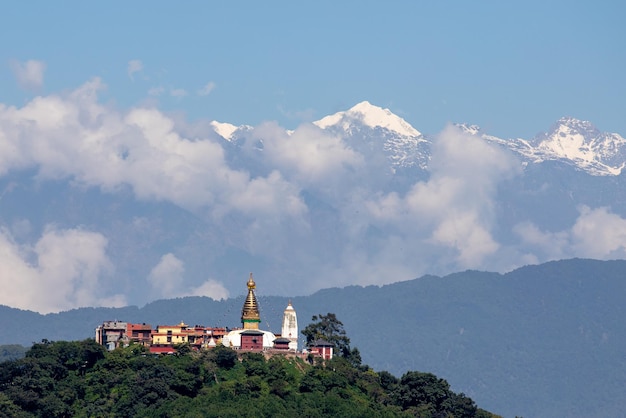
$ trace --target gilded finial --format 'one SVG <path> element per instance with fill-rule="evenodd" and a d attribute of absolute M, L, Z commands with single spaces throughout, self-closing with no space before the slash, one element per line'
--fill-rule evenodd
<path fill-rule="evenodd" d="M 248 289 L 250 290 L 255 289 L 256 286 L 254 281 L 253 279 L 253 275 L 251 272 L 249 278 L 247 285 Z"/>

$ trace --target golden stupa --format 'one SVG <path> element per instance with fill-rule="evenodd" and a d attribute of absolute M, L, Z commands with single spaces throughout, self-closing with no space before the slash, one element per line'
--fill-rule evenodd
<path fill-rule="evenodd" d="M 254 291 L 256 285 L 253 279 L 252 273 L 250 273 L 249 279 L 247 283 L 248 293 L 242 309 L 242 315 L 241 319 L 243 324 L 243 329 L 252 329 L 257 330 L 259 329 L 260 317 L 257 300 Z"/>

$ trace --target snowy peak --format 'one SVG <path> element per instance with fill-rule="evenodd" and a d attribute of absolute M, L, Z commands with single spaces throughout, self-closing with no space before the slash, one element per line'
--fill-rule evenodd
<path fill-rule="evenodd" d="M 508 148 L 535 163 L 552 160 L 563 161 L 593 175 L 619 175 L 624 167 L 626 160 L 626 140 L 616 133 L 601 132 L 591 122 L 569 117 L 565 117 L 558 120 L 549 131 L 538 135 L 531 140 L 517 139 L 506 140 L 486 135 L 481 135 L 484 139 Z"/>
<path fill-rule="evenodd" d="M 334 127 L 339 127 L 346 131 L 350 131 L 356 122 L 371 128 L 379 127 L 384 128 L 401 136 L 410 137 L 419 137 L 423 135 L 407 122 L 387 109 L 382 108 L 371 104 L 366 100 L 354 106 L 349 110 L 336 113 L 325 117 L 313 123 L 323 129 Z"/>
<path fill-rule="evenodd" d="M 231 139 L 234 133 L 238 128 L 237 126 L 227 123 L 223 123 L 215 121 L 212 121 L 210 124 L 213 128 L 215 132 L 227 140 Z"/>
<path fill-rule="evenodd" d="M 604 164 L 612 174 L 620 174 L 626 155 L 626 140 L 617 134 L 600 132 L 594 125 L 587 121 L 583 121 L 573 118 L 561 118 L 552 128 L 549 132 L 538 136 L 532 141 L 540 151 L 558 158 L 565 158 L 577 162 L 581 165 L 590 164 Z"/>
<path fill-rule="evenodd" d="M 585 121 L 570 117 L 563 117 L 556 122 L 550 129 L 549 131 L 538 135 L 530 141 L 537 146 L 546 145 L 550 143 L 566 142 L 577 138 L 587 142 L 589 142 L 595 138 L 601 136 L 601 132 L 589 121 Z"/>
<path fill-rule="evenodd" d="M 577 119 L 572 117 L 563 117 L 557 121 L 552 130 L 554 130 L 554 127 L 567 129 L 573 134 L 580 134 L 586 137 L 598 137 L 601 133 L 591 122 Z"/>
<path fill-rule="evenodd" d="M 415 129 L 407 122 L 387 109 L 373 105 L 366 101 L 362 101 L 346 111 L 339 112 L 312 123 L 323 129 L 338 135 L 353 149 L 376 160 L 375 154 L 382 152 L 390 163 L 392 172 L 399 168 L 407 168 L 418 167 L 425 170 L 429 160 L 429 143 L 420 132 Z"/>
<path fill-rule="evenodd" d="M 210 124 L 215 132 L 222 137 L 228 141 L 233 141 L 237 135 L 237 131 L 248 131 L 252 129 L 252 127 L 248 125 L 244 125 L 238 126 L 228 123 L 224 123 L 215 121 L 211 121 Z"/>
<path fill-rule="evenodd" d="M 470 135 L 479 135 L 481 130 L 481 128 L 477 125 L 471 125 L 463 123 L 457 123 L 453 125 L 455 126 L 461 130 L 461 131 Z"/>

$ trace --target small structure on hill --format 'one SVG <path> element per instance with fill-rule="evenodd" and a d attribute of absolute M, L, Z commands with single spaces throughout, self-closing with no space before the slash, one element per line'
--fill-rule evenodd
<path fill-rule="evenodd" d="M 127 340 L 127 333 L 128 323 L 120 321 L 105 321 L 104 323 L 96 328 L 95 337 L 96 341 L 107 348 L 107 350 L 112 350 L 120 346 L 123 346 Z"/>
<path fill-rule="evenodd" d="M 334 344 L 322 339 L 319 339 L 312 342 L 310 346 L 310 351 L 313 355 L 321 357 L 325 360 L 329 360 L 333 358 L 333 352 Z"/>

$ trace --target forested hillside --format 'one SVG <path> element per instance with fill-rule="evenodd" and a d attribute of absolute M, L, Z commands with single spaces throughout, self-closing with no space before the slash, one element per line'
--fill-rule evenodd
<path fill-rule="evenodd" d="M 451 391 L 447 382 L 429 373 L 407 372 L 399 379 L 387 372 L 375 372 L 367 366 L 353 363 L 339 356 L 325 363 L 318 359 L 311 361 L 277 355 L 267 358 L 261 353 L 239 353 L 221 346 L 199 353 L 181 345 L 176 355 L 156 356 L 148 354 L 144 347 L 134 345 L 108 353 L 91 339 L 77 342 L 43 342 L 33 345 L 24 358 L 0 363 L 0 416 L 5 417 L 231 417 L 322 417 L 331 416 L 354 417 L 497 417 L 477 407 L 469 397 Z"/>

